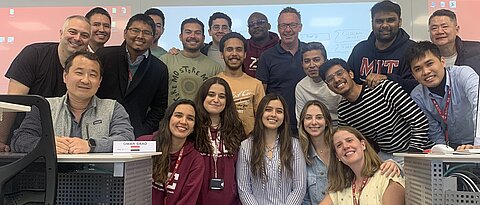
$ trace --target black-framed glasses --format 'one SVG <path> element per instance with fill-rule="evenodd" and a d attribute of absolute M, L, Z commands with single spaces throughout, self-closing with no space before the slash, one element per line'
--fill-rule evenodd
<path fill-rule="evenodd" d="M 231 28 L 227 25 L 213 25 L 212 28 L 212 30 L 217 31 L 221 30 L 223 31 L 227 31 Z"/>
<path fill-rule="evenodd" d="M 295 29 L 301 25 L 301 23 L 291 23 L 287 24 L 285 23 L 281 23 L 283 24 L 278 24 L 278 28 L 282 30 L 284 30 L 288 27 L 292 28 L 290 29 Z"/>
<path fill-rule="evenodd" d="M 139 35 L 141 33 L 146 36 L 153 36 L 153 32 L 148 30 L 143 30 L 136 28 L 129 28 L 128 30 L 131 34 L 135 35 Z"/>
<path fill-rule="evenodd" d="M 267 24 L 268 22 L 269 21 L 265 20 L 261 19 L 263 20 L 257 20 L 248 22 L 248 27 L 261 26 L 263 26 Z"/>
<path fill-rule="evenodd" d="M 328 75 L 330 76 L 326 76 L 325 81 L 328 84 L 332 84 L 334 81 L 335 77 L 342 77 L 346 71 L 345 69 L 341 69 L 337 70 L 335 73 Z"/>

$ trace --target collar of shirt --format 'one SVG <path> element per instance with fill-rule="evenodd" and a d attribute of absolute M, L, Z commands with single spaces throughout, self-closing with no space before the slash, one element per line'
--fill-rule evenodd
<path fill-rule="evenodd" d="M 149 49 L 148 49 L 143 53 L 141 55 L 137 56 L 136 60 L 133 62 L 131 62 L 130 58 L 130 54 L 127 48 L 128 47 L 124 47 L 126 48 L 127 55 L 129 66 L 135 66 L 139 65 L 142 61 L 144 59 L 148 58 L 148 57 L 150 53 Z"/>
<path fill-rule="evenodd" d="M 445 69 L 446 80 L 445 85 L 445 94 L 449 93 L 448 92 L 448 90 L 451 86 L 450 71 L 450 69 L 451 67 L 449 67 Z M 428 95 L 432 98 L 443 99 L 444 97 L 445 96 L 440 96 L 436 94 L 431 92 L 428 88 L 424 86 L 424 87 L 428 93 Z"/>
<path fill-rule="evenodd" d="M 315 148 L 312 143 L 309 143 L 308 154 L 308 158 L 311 159 L 317 158 L 320 159 L 320 158 L 317 154 Z"/>

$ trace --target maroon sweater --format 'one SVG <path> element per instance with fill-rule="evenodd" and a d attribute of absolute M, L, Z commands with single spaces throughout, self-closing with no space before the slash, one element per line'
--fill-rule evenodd
<path fill-rule="evenodd" d="M 200 190 L 205 169 L 200 153 L 196 150 L 191 142 L 186 141 L 184 147 L 183 155 L 179 166 L 172 184 L 167 186 L 167 203 L 164 204 L 165 191 L 164 190 L 163 184 L 156 184 L 154 181 L 152 188 L 152 205 L 195 205 L 200 192 Z M 169 173 L 173 172 L 177 160 L 180 152 L 170 154 L 170 160 L 171 160 Z M 153 135 L 148 135 L 137 138 L 138 141 L 147 140 L 153 140 Z"/>
<path fill-rule="evenodd" d="M 203 182 L 199 197 L 196 205 L 208 205 L 212 204 L 231 205 L 240 205 L 236 180 L 236 170 L 237 152 L 232 156 L 228 156 L 227 154 L 219 155 L 217 161 L 217 178 L 220 178 L 224 180 L 224 190 L 214 190 L 210 189 L 210 181 L 214 176 L 215 167 L 214 164 L 213 156 L 209 154 L 205 153 L 201 153 L 205 167 L 205 171 L 203 177 Z M 216 139 L 217 133 L 213 129 L 211 135 Z"/>
<path fill-rule="evenodd" d="M 269 40 L 266 45 L 259 45 L 255 43 L 252 39 L 248 39 L 247 42 L 247 50 L 246 57 L 243 64 L 243 71 L 248 75 L 254 78 L 255 78 L 256 75 L 257 63 L 260 58 L 261 54 L 266 50 L 272 47 L 278 43 L 279 39 L 278 35 L 272 32 L 269 32 Z"/>

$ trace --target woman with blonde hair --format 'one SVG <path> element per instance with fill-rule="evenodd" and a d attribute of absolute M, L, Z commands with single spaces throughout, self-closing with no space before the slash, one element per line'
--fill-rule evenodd
<path fill-rule="evenodd" d="M 330 148 L 330 159 L 328 177 L 328 189 L 329 193 L 319 205 L 330 205 L 337 204 L 346 205 L 350 204 L 355 205 L 365 204 L 372 205 L 401 205 L 405 204 L 405 179 L 401 176 L 388 177 L 381 174 L 380 167 L 382 162 L 376 152 L 361 133 L 354 128 L 346 126 L 341 126 L 334 131 Z"/>

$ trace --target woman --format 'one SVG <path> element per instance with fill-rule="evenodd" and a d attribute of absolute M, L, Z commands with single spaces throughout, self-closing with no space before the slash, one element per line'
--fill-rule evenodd
<path fill-rule="evenodd" d="M 199 120 L 199 132 L 195 144 L 196 149 L 201 153 L 206 169 L 203 178 L 203 183 L 197 203 L 198 205 L 217 203 L 215 204 L 235 205 L 240 204 L 235 176 L 235 168 L 238 150 L 241 142 L 246 137 L 242 122 L 240 121 L 231 90 L 228 84 L 224 79 L 218 77 L 214 77 L 205 81 L 201 86 L 195 99 Z"/>
<path fill-rule="evenodd" d="M 334 132 L 330 150 L 330 158 L 328 178 L 329 180 L 329 185 L 328 189 L 329 193 L 319 205 L 346 204 L 351 204 L 356 205 L 360 204 L 377 205 L 396 205 L 405 204 L 405 182 L 403 177 L 387 177 L 381 174 L 380 167 L 381 161 L 377 154 L 361 133 L 352 127 L 340 127 Z"/>
<path fill-rule="evenodd" d="M 239 153 L 239 158 L 237 164 L 237 178 L 239 189 L 240 201 L 245 205 L 253 204 L 272 205 L 282 204 L 295 205 L 301 204 L 305 194 L 306 184 L 306 177 L 305 162 L 298 139 L 291 137 L 289 125 L 289 118 L 286 104 L 284 99 L 279 95 L 271 93 L 267 95 L 260 101 L 255 118 L 254 129 L 251 136 L 242 142 Z"/>
<path fill-rule="evenodd" d="M 204 173 L 205 167 L 201 160 L 202 158 L 199 152 L 194 149 L 193 143 L 196 133 L 198 118 L 196 114 L 194 103 L 190 100 L 178 100 L 168 107 L 165 113 L 165 117 L 160 121 L 158 132 L 154 135 L 149 135 L 140 137 L 136 140 L 156 140 L 157 150 L 164 154 L 154 157 L 153 174 L 152 205 L 195 205 L 199 194 L 202 183 L 202 177 Z"/>
<path fill-rule="evenodd" d="M 333 123 L 327 106 L 317 100 L 307 101 L 300 114 L 299 127 L 299 135 L 300 141 L 307 165 L 307 191 L 303 203 L 304 205 L 317 204 L 322 201 L 325 196 L 327 185 L 327 174 L 330 155 L 330 148 L 331 134 L 333 131 Z M 381 165 L 382 174 L 391 175 L 400 175 L 400 169 L 393 160 L 389 160 Z"/>

